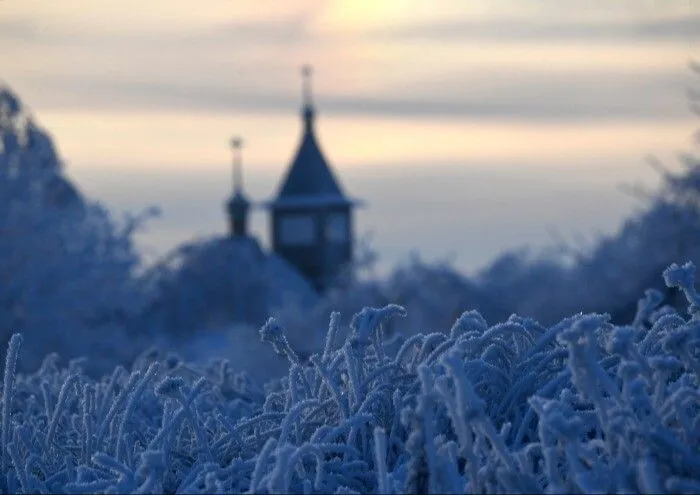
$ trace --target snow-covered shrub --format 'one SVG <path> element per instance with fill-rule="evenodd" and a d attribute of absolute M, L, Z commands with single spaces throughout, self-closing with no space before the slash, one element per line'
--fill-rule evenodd
<path fill-rule="evenodd" d="M 545 323 L 553 323 L 565 315 L 580 311 L 610 312 L 614 322 L 626 321 L 634 315 L 637 294 L 646 288 L 653 287 L 663 292 L 667 303 L 680 307 L 683 303 L 677 292 L 664 287 L 659 282 L 657 274 L 674 260 L 683 259 L 700 263 L 700 158 L 697 154 L 687 153 L 680 156 L 681 171 L 673 172 L 666 169 L 656 160 L 649 161 L 660 174 L 660 186 L 654 191 L 644 191 L 636 187 L 631 189 L 644 200 L 642 209 L 625 221 L 617 233 L 597 239 L 589 248 L 577 249 L 565 244 L 534 255 L 526 250 L 518 249 L 510 251 L 500 256 L 478 274 L 474 281 L 485 293 L 495 295 L 507 311 L 533 317 Z M 696 112 L 700 101 L 700 92 L 696 91 L 689 96 Z M 691 66 L 700 75 L 700 67 L 697 63 Z M 697 137 L 700 144 L 700 132 Z"/>
<path fill-rule="evenodd" d="M 649 287 L 662 291 L 667 303 L 677 305 L 682 304 L 675 291 L 661 286 L 656 274 L 677 258 L 700 262 L 700 211 L 697 200 L 700 196 L 700 189 L 692 189 L 700 183 L 695 176 L 700 175 L 700 164 L 691 165 L 689 161 L 685 173 L 674 175 L 669 173 L 652 202 L 642 211 L 627 219 L 616 234 L 601 238 L 587 251 L 573 253 L 548 251 L 533 256 L 528 250 L 516 250 L 505 253 L 480 272 L 474 281 L 481 290 L 498 298 L 499 303 L 510 312 L 530 316 L 546 323 L 553 323 L 566 314 L 594 311 L 611 313 L 615 323 L 624 321 L 634 316 L 636 294 Z M 695 203 L 687 198 L 697 195 Z M 684 188 L 684 192 L 668 192 Z"/>
<path fill-rule="evenodd" d="M 258 330 L 247 325 L 238 325 L 234 324 L 218 329 L 212 328 L 200 331 L 186 338 L 174 340 L 169 337 L 165 345 L 159 347 L 181 356 L 183 360 L 206 366 L 224 360 L 228 361 L 231 370 L 235 373 L 243 372 L 257 383 L 266 383 L 274 379 L 278 379 L 286 375 L 288 367 L 288 362 L 283 356 L 279 356 L 271 347 L 260 340 Z M 295 349 L 303 356 L 308 356 L 308 350 L 303 346 L 295 344 Z M 315 348 L 318 339 L 313 338 L 301 343 L 308 345 L 312 340 Z"/>
<path fill-rule="evenodd" d="M 405 338 L 418 333 L 428 333 L 449 327 L 466 307 L 478 307 L 483 316 L 491 321 L 508 316 L 500 303 L 459 272 L 448 261 L 427 262 L 414 255 L 408 262 L 398 265 L 386 278 L 371 277 L 360 279 L 332 288 L 315 304 L 300 311 L 293 305 L 284 306 L 272 313 L 283 323 L 292 342 L 302 342 L 310 336 L 322 336 L 331 313 L 337 312 L 343 315 L 350 315 L 358 308 L 366 306 L 381 307 L 390 303 L 397 304 L 407 309 L 407 315 L 398 326 L 389 321 L 383 330 L 385 337 Z M 349 318 L 340 318 L 337 338 L 341 340 L 351 331 Z"/>
<path fill-rule="evenodd" d="M 31 344 L 22 361 L 23 367 L 36 368 L 47 353 L 57 352 L 67 359 L 87 354 L 95 357 L 90 366 L 103 372 L 132 357 L 140 346 L 138 335 L 127 335 L 128 324 L 140 311 L 144 299 L 134 274 L 139 265 L 139 258 L 131 240 L 133 231 L 141 225 L 142 218 L 131 218 L 120 224 L 112 220 L 106 209 L 83 198 L 62 172 L 62 166 L 50 137 L 27 116 L 17 98 L 7 89 L 0 89 L 0 340 L 4 344 L 19 328 Z"/>
<path fill-rule="evenodd" d="M 531 319 L 514 316 L 491 327 L 477 311 L 466 311 L 444 332 L 411 335 L 396 352 L 387 352 L 381 328 L 391 320 L 407 316 L 404 307 L 365 308 L 352 318 L 350 334 L 337 346 L 338 314 L 332 315 L 324 348 L 306 360 L 299 357 L 278 321 L 271 319 L 261 328 L 259 337 L 289 362 L 286 377 L 260 388 L 224 361 L 201 367 L 186 364 L 176 356 L 147 352 L 128 370 L 120 366 L 101 381 L 86 377 L 77 361 L 62 369 L 50 355 L 35 374 L 16 373 L 22 338 L 16 334 L 9 343 L 2 391 L 0 488 L 10 492 L 125 493 L 697 493 L 700 488 L 700 324 L 700 296 L 695 287 L 695 267 L 690 263 L 664 271 L 665 284 L 679 288 L 688 299 L 687 315 L 661 304 L 661 294 L 651 290 L 639 301 L 637 315 L 629 325 L 615 327 L 604 314 L 576 314 L 548 328 Z"/>
<path fill-rule="evenodd" d="M 264 323 L 272 308 L 285 305 L 296 308 L 307 306 L 315 302 L 317 295 L 309 283 L 290 265 L 273 253 L 264 252 L 255 238 L 244 236 L 201 239 L 181 245 L 148 269 L 141 279 L 151 293 L 151 306 L 143 317 L 147 326 L 159 326 L 172 335 L 190 336 L 194 332 L 207 332 L 233 323 L 258 327 Z"/>
<path fill-rule="evenodd" d="M 156 346 L 172 350 L 189 360 L 204 362 L 221 357 L 228 359 L 236 372 L 244 370 L 259 382 L 283 376 L 286 372 L 286 362 L 259 340 L 257 330 L 276 309 L 284 307 L 284 312 L 291 319 L 300 319 L 319 297 L 311 286 L 289 263 L 272 253 L 265 253 L 253 237 L 216 237 L 183 244 L 146 271 L 140 279 L 149 295 L 149 304 L 139 320 L 139 327 L 146 333 L 157 334 Z M 320 331 L 310 334 L 307 327 L 292 338 L 295 348 L 308 355 L 322 344 L 323 336 Z"/>

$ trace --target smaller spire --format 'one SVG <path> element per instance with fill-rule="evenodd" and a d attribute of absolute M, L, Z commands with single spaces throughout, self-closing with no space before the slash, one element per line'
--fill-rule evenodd
<path fill-rule="evenodd" d="M 242 193 L 243 187 L 242 164 L 241 150 L 243 143 L 242 138 L 238 136 L 231 138 L 230 144 L 233 151 L 233 184 L 234 194 L 238 195 Z"/>
<path fill-rule="evenodd" d="M 233 151 L 233 195 L 227 203 L 226 207 L 229 217 L 229 225 L 231 236 L 247 236 L 247 220 L 250 204 L 243 192 L 243 184 L 242 167 L 241 150 L 243 143 L 242 139 L 238 136 L 230 139 L 230 144 Z"/>
<path fill-rule="evenodd" d="M 302 97 L 303 105 L 302 114 L 305 126 L 305 132 L 311 132 L 313 123 L 314 114 L 312 94 L 312 79 L 313 69 L 311 65 L 307 64 L 302 66 Z"/>

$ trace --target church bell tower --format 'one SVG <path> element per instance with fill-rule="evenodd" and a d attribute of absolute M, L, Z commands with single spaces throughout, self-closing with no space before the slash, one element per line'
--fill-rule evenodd
<path fill-rule="evenodd" d="M 270 230 L 273 250 L 299 270 L 313 285 L 321 293 L 330 286 L 342 270 L 352 261 L 353 235 L 353 208 L 359 203 L 347 197 L 320 148 L 315 133 L 316 114 L 312 97 L 312 68 L 305 65 L 302 70 L 302 133 L 300 143 L 276 196 L 268 205 L 270 212 Z"/>

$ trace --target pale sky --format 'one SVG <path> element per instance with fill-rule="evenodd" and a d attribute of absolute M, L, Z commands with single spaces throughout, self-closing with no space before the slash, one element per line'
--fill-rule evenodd
<path fill-rule="evenodd" d="M 56 141 L 68 173 L 88 197 L 101 200 L 117 212 L 159 205 L 164 212 L 138 239 L 151 257 L 165 252 L 184 240 L 226 232 L 223 204 L 231 189 L 229 137 L 240 134 L 244 139 L 244 172 L 248 194 L 261 201 L 273 196 L 300 137 L 300 65 L 310 62 L 315 68 L 313 88 L 318 112 L 317 132 L 324 151 L 349 194 L 368 203 L 358 214 L 358 236 L 370 232 L 384 268 L 417 251 L 430 260 L 454 255 L 456 264 L 468 272 L 479 268 L 503 250 L 525 244 L 541 247 L 552 243 L 548 231 L 557 230 L 568 238 L 613 232 L 639 204 L 617 190 L 620 183 L 656 184 L 656 174 L 643 164 L 646 154 L 657 154 L 669 168 L 678 169 L 675 153 L 692 150 L 692 132 L 698 125 L 685 100 L 687 90 L 700 82 L 688 69 L 688 60 L 699 55 L 700 3 L 694 0 L 540 1 L 506 0 L 248 0 L 119 0 L 5 0 L 0 3 L 0 76 L 23 100 Z M 264 212 L 254 213 L 252 229 L 266 245 L 268 225 Z"/>

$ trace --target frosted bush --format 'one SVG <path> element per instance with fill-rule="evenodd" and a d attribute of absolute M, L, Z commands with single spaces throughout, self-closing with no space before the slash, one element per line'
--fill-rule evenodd
<path fill-rule="evenodd" d="M 407 309 L 407 316 L 399 322 L 388 322 L 382 329 L 387 338 L 396 338 L 395 343 L 418 333 L 445 330 L 460 315 L 465 307 L 478 307 L 485 318 L 492 321 L 498 317 L 510 315 L 498 302 L 466 277 L 461 274 L 448 262 L 427 262 L 415 257 L 406 263 L 397 266 L 386 278 L 379 280 L 375 278 L 356 280 L 328 291 L 317 303 L 298 310 L 298 306 L 281 308 L 273 313 L 285 326 L 290 341 L 301 344 L 311 336 L 314 342 L 319 333 L 323 333 L 332 312 L 341 312 L 336 344 L 340 344 L 350 331 L 350 315 L 359 308 L 366 306 L 381 307 L 390 303 L 398 304 Z"/>
<path fill-rule="evenodd" d="M 674 172 L 667 169 L 655 158 L 648 161 L 660 174 L 660 185 L 652 192 L 639 187 L 631 187 L 632 192 L 643 201 L 640 210 L 625 221 L 616 233 L 598 238 L 587 247 L 576 248 L 565 242 L 536 255 L 522 249 L 510 251 L 498 257 L 478 274 L 474 282 L 488 294 L 496 294 L 506 311 L 534 317 L 547 324 L 553 323 L 565 315 L 580 311 L 608 312 L 616 323 L 626 321 L 634 316 L 636 298 L 643 289 L 653 287 L 665 294 L 667 304 L 683 307 L 683 299 L 678 292 L 662 285 L 657 274 L 676 259 L 700 261 L 700 156 L 696 152 L 680 154 L 680 171 Z M 696 90 L 690 94 L 692 108 L 697 112 L 700 108 L 700 91 Z M 697 77 L 700 73 L 698 63 L 691 66 Z M 696 133 L 696 142 L 700 144 L 700 133 Z"/>
<path fill-rule="evenodd" d="M 11 90 L 0 87 L 0 341 L 4 345 L 16 329 L 21 328 L 29 344 L 19 365 L 25 368 L 37 368 L 46 352 L 58 352 L 69 359 L 87 353 L 94 357 L 89 366 L 104 373 L 118 363 L 134 357 L 146 332 L 128 333 L 132 323 L 141 312 L 145 298 L 135 274 L 141 263 L 132 241 L 132 233 L 142 225 L 142 217 L 131 217 L 122 222 L 115 221 L 104 207 L 86 200 L 63 174 L 63 167 L 49 135 L 36 125 Z"/>
<path fill-rule="evenodd" d="M 700 489 L 700 326 L 697 319 L 694 265 L 671 266 L 664 274 L 667 284 L 680 286 L 688 298 L 688 314 L 661 305 L 660 293 L 649 291 L 639 302 L 637 316 L 630 325 L 616 326 L 603 314 L 576 314 L 548 328 L 531 319 L 514 316 L 491 327 L 478 311 L 465 311 L 449 329 L 409 337 L 397 351 L 388 352 L 381 327 L 407 316 L 403 306 L 366 307 L 351 319 L 351 332 L 337 344 L 338 314 L 332 314 L 324 347 L 304 361 L 292 347 L 280 322 L 270 319 L 259 336 L 289 362 L 286 377 L 259 387 L 243 373 L 234 373 L 228 361 L 198 365 L 184 363 L 178 356 L 146 351 L 130 370 L 120 367 L 98 381 L 85 375 L 80 360 L 59 368 L 56 355 L 48 355 L 38 371 L 26 375 L 15 371 L 23 349 L 32 345 L 16 334 L 9 343 L 2 391 L 0 488 L 5 492 L 122 493 L 697 493 Z"/>
<path fill-rule="evenodd" d="M 190 338 L 193 332 L 207 333 L 233 323 L 259 326 L 264 323 L 272 307 L 280 306 L 290 298 L 289 305 L 295 307 L 308 306 L 318 297 L 310 285 L 291 265 L 273 253 L 265 253 L 254 238 L 241 236 L 200 239 L 180 246 L 164 257 L 147 270 L 141 279 L 151 295 L 152 303 L 143 316 L 143 323 L 151 327 L 157 326 L 172 337 Z"/>

